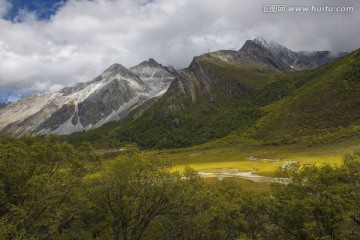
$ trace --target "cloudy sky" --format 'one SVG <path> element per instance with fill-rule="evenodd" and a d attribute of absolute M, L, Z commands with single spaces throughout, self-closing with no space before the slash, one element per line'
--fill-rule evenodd
<path fill-rule="evenodd" d="M 178 68 L 186 67 L 194 56 L 210 51 L 221 49 L 239 49 L 245 40 L 260 37 L 279 42 L 293 50 L 321 50 L 350 51 L 360 48 L 360 1 L 355 0 L 179 0 L 5 0 L 0 0 L 0 102 L 13 101 L 28 93 L 38 91 L 54 91 L 77 82 L 85 82 L 94 78 L 110 65 L 116 62 L 129 68 L 151 57 L 164 65 L 172 65 Z M 355 9 L 352 13 L 307 12 L 287 12 L 270 13 L 262 11 L 275 4 L 290 6 L 351 6 Z"/>

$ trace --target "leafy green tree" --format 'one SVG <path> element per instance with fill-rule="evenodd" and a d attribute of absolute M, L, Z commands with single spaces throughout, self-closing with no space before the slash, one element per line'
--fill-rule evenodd
<path fill-rule="evenodd" d="M 212 196 L 211 207 L 203 213 L 200 213 L 203 217 L 202 221 L 204 221 L 201 239 L 261 239 L 266 233 L 267 226 L 269 221 L 267 212 L 268 206 L 268 202 L 266 196 L 261 194 L 247 192 L 243 191 L 237 183 L 230 180 L 224 180 L 211 187 L 213 195 Z"/>
<path fill-rule="evenodd" d="M 273 208 L 270 214 L 272 223 L 274 224 L 275 228 L 279 230 L 275 235 L 280 236 L 285 239 L 342 239 L 344 236 L 345 210 L 345 198 L 347 187 L 347 183 L 345 179 L 343 170 L 338 167 L 333 167 L 329 165 L 317 166 L 313 165 L 309 165 L 295 171 L 291 171 L 291 181 L 288 185 L 282 184 L 275 184 L 272 189 L 271 198 Z"/>
<path fill-rule="evenodd" d="M 155 152 L 142 152 L 134 146 L 128 145 L 123 153 L 118 157 L 114 166 L 106 172 L 100 180 L 97 180 L 97 186 L 90 196 L 95 203 L 103 217 L 106 224 L 110 229 L 115 240 L 122 239 L 142 239 L 151 224 L 157 219 L 166 215 L 178 214 L 178 209 L 182 208 L 187 203 L 182 199 L 175 196 L 180 196 L 184 189 L 179 182 L 186 181 L 191 181 L 177 172 L 173 172 L 171 162 Z"/>
<path fill-rule="evenodd" d="M 351 219 L 350 226 L 349 230 L 353 232 L 357 237 L 360 237 L 360 150 L 358 150 L 353 153 L 346 155 L 344 158 L 344 162 L 342 167 L 344 171 L 348 183 L 347 187 L 348 191 L 347 192 L 348 194 L 343 196 L 346 202 L 346 208 L 348 217 Z"/>
<path fill-rule="evenodd" d="M 62 222 L 66 219 L 71 218 L 72 211 L 69 209 L 65 210 L 65 206 L 71 197 L 78 189 L 85 171 L 74 147 L 65 142 L 61 142 L 57 136 L 50 136 L 45 138 L 35 138 L 27 137 L 19 139 L 7 137 L 0 138 L 0 219 L 4 225 L 1 231 L 5 239 L 47 239 L 58 234 L 60 230 Z"/>

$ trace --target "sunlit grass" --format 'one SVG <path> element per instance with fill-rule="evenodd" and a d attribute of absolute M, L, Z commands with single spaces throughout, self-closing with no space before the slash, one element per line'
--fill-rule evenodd
<path fill-rule="evenodd" d="M 321 164 L 341 165 L 345 154 L 352 152 L 360 147 L 360 141 L 349 139 L 341 142 L 313 147 L 297 145 L 283 146 L 257 146 L 235 145 L 206 149 L 178 149 L 170 151 L 166 151 L 165 156 L 169 158 L 173 163 L 173 170 L 182 172 L 187 165 L 197 171 L 204 171 L 210 173 L 218 173 L 225 169 L 237 169 L 238 172 L 252 172 L 259 175 L 275 177 L 276 173 L 280 166 L 290 161 L 298 161 L 301 165 L 312 164 L 322 165 Z M 242 186 L 244 190 L 255 191 L 267 191 L 269 188 L 269 183 L 259 183 L 246 179 L 234 178 L 230 181 L 234 181 Z M 103 160 L 101 170 L 84 178 L 90 180 L 101 176 L 104 170 L 111 168 L 115 162 L 116 157 Z M 217 178 L 207 178 L 203 180 L 210 183 L 218 182 Z"/>
<path fill-rule="evenodd" d="M 322 164 L 341 165 L 344 154 L 347 152 L 346 149 L 338 149 L 333 146 L 323 147 L 312 147 L 312 148 L 301 146 L 271 147 L 264 147 L 234 146 L 229 147 L 223 147 L 206 150 L 191 151 L 187 152 L 186 151 L 170 154 L 169 157 L 174 163 L 174 169 L 181 171 L 185 166 L 189 166 L 197 170 L 206 170 L 212 173 L 212 169 L 235 168 L 242 172 L 255 172 L 260 175 L 270 176 L 274 176 L 279 167 L 289 161 L 298 161 L 301 165 L 312 164 Z"/>

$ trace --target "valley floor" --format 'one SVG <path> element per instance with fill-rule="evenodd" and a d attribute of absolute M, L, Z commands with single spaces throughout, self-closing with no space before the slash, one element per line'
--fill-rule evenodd
<path fill-rule="evenodd" d="M 293 162 L 298 162 L 302 165 L 311 164 L 322 164 L 341 165 L 343 160 L 343 156 L 360 148 L 360 138 L 349 138 L 338 142 L 315 146 L 294 145 L 280 146 L 253 146 L 237 144 L 236 145 L 222 146 L 210 148 L 199 146 L 190 148 L 169 150 L 166 151 L 169 159 L 173 162 L 174 170 L 183 171 L 187 165 L 195 170 L 210 183 L 223 180 L 234 181 L 243 187 L 244 190 L 257 191 L 268 191 L 271 182 L 278 181 L 276 177 L 276 173 L 281 167 Z M 104 160 L 104 168 L 111 167 L 112 159 Z"/>
<path fill-rule="evenodd" d="M 255 185 L 258 183 L 265 187 L 271 182 L 276 181 L 276 173 L 281 167 L 293 162 L 298 162 L 302 165 L 311 164 L 322 164 L 341 165 L 343 160 L 343 156 L 360 148 L 360 138 L 344 139 L 339 142 L 316 146 L 291 145 L 285 146 L 262 146 L 232 145 L 223 147 L 211 148 L 185 149 L 177 150 L 170 152 L 169 157 L 172 160 L 176 170 L 183 170 L 185 166 L 189 166 L 197 171 L 202 177 L 211 177 L 215 180 L 222 180 L 225 178 L 234 178 L 243 180 L 236 180 L 241 185 L 246 188 L 250 187 L 244 185 Z"/>

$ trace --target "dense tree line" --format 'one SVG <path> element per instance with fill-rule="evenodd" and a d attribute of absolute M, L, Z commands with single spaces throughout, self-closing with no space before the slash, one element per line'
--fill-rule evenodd
<path fill-rule="evenodd" d="M 114 164 L 105 168 L 101 166 L 101 157 L 86 143 L 76 149 L 71 145 L 61 141 L 57 137 L 51 136 L 44 138 L 36 138 L 26 137 L 18 139 L 7 137 L 0 138 L 0 239 L 171 239 L 360 239 L 360 151 L 345 157 L 342 165 L 337 167 L 326 165 L 319 166 L 311 165 L 301 167 L 297 164 L 292 164 L 278 172 L 283 178 L 291 178 L 291 182 L 273 184 L 270 192 L 265 194 L 245 192 L 233 181 L 220 181 L 215 184 L 205 184 L 190 167 L 183 173 L 173 171 L 171 163 L 163 154 L 156 152 L 145 152 L 129 145 L 117 158 Z"/>

